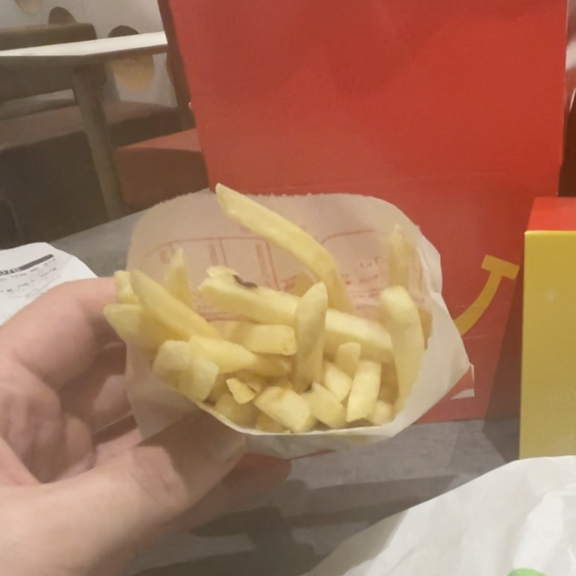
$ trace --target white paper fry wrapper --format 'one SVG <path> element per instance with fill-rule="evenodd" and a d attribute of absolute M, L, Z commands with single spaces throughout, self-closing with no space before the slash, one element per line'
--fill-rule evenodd
<path fill-rule="evenodd" d="M 439 254 L 414 225 L 400 210 L 382 200 L 345 194 L 298 197 L 257 197 L 258 201 L 288 218 L 318 239 L 335 257 L 360 315 L 374 318 L 378 294 L 387 284 L 387 239 L 396 225 L 400 225 L 408 239 L 416 248 L 423 270 L 422 277 L 411 278 L 413 296 L 425 304 L 432 314 L 433 330 L 420 375 L 404 408 L 391 423 L 378 427 L 329 432 L 314 432 L 298 435 L 274 435 L 252 432 L 250 436 L 250 451 L 288 458 L 301 456 L 319 451 L 342 449 L 353 444 L 382 440 L 393 436 L 414 422 L 445 396 L 470 367 L 460 336 L 448 312 L 441 295 L 442 280 Z M 134 231 L 128 259 L 128 269 L 139 269 L 160 281 L 173 252 L 180 247 L 184 250 L 192 282 L 196 286 L 203 282 L 208 266 L 225 266 L 233 268 L 246 280 L 280 290 L 287 290 L 304 269 L 293 257 L 226 218 L 213 195 L 188 195 L 157 206 L 145 214 Z M 129 366 L 131 400 L 135 416 L 144 434 L 152 435 L 195 407 L 153 377 L 149 364 L 137 352 L 132 351 Z M 209 319 L 222 318 L 221 314 L 200 302 L 198 310 Z"/>
<path fill-rule="evenodd" d="M 307 576 L 462 576 L 574 576 L 576 572 L 576 457 L 546 458 L 517 462 L 499 469 L 454 491 L 385 520 L 358 534 L 344 543 Z"/>

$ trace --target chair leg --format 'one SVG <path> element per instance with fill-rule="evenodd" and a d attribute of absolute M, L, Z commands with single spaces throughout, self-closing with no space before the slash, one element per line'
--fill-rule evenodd
<path fill-rule="evenodd" d="M 5 249 L 17 246 L 23 243 L 23 237 L 14 208 L 8 200 L 4 198 L 0 198 L 0 249 Z"/>
<path fill-rule="evenodd" d="M 126 211 L 121 192 L 121 185 L 115 161 L 114 150 L 103 106 L 100 87 L 97 81 L 96 68 L 88 65 L 77 68 L 73 75 L 74 90 L 77 102 L 80 109 L 86 134 L 97 173 L 104 203 L 109 221 L 125 216 Z"/>

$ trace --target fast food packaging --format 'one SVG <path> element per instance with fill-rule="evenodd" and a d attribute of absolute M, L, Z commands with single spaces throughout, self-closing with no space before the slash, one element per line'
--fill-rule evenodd
<path fill-rule="evenodd" d="M 424 574 L 429 576 L 485 575 L 490 576 L 573 576 L 576 572 L 576 558 L 573 551 L 576 538 L 576 457 L 528 459 L 507 465 L 453 491 L 375 524 L 342 544 L 307 576 L 414 576 Z"/>
<path fill-rule="evenodd" d="M 225 4 L 203 0 L 170 0 L 177 40 L 189 85 L 199 138 L 212 186 L 219 181 L 248 194 L 296 194 L 347 192 L 383 198 L 416 220 L 442 255 L 446 302 L 460 328 L 476 377 L 464 379 L 424 419 L 429 422 L 517 414 L 519 410 L 522 289 L 519 270 L 522 259 L 523 237 L 534 198 L 557 195 L 564 136 L 567 1 L 563 0 L 261 0 Z"/>
<path fill-rule="evenodd" d="M 252 432 L 249 439 L 251 451 L 289 458 L 326 450 L 338 450 L 354 444 L 390 438 L 414 422 L 446 395 L 469 369 L 469 362 L 460 336 L 447 310 L 441 295 L 442 283 L 440 256 L 415 225 L 398 208 L 378 199 L 339 194 L 298 197 L 257 197 L 258 201 L 287 218 L 314 236 L 333 254 L 348 285 L 358 315 L 373 317 L 379 292 L 386 286 L 387 272 L 386 241 L 396 225 L 400 225 L 421 263 L 422 274 L 412 274 L 410 281 L 413 298 L 427 308 L 432 316 L 432 332 L 419 376 L 403 410 L 388 424 L 378 427 L 299 434 L 274 435 Z M 207 267 L 220 265 L 234 268 L 247 281 L 286 291 L 303 268 L 293 257 L 226 218 L 213 194 L 194 194 L 180 197 L 152 208 L 141 218 L 134 231 L 128 257 L 128 268 L 141 270 L 160 281 L 174 251 L 181 247 L 184 251 L 192 285 L 196 287 L 205 277 Z M 145 436 L 153 434 L 197 407 L 152 375 L 150 363 L 136 350 L 131 349 L 128 362 L 129 390 L 135 417 Z M 208 319 L 215 319 L 215 311 L 199 300 L 195 307 Z"/>
<path fill-rule="evenodd" d="M 520 454 L 522 458 L 569 455 L 576 453 L 576 439 L 574 420 L 576 397 L 574 393 L 574 376 L 576 372 L 576 324 L 570 320 L 576 318 L 576 276 L 573 271 L 576 260 L 576 198 L 538 198 L 534 205 L 525 238 L 524 309 L 523 321 L 522 388 Z"/>

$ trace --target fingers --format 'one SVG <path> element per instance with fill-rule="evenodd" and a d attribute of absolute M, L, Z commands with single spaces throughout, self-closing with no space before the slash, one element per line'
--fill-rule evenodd
<path fill-rule="evenodd" d="M 38 484 L 36 479 L 17 456 L 4 440 L 0 438 L 0 485 L 7 486 L 29 486 Z"/>
<path fill-rule="evenodd" d="M 116 340 L 116 336 L 103 317 L 102 310 L 105 305 L 115 300 L 115 287 L 112 279 L 105 278 L 66 283 L 47 292 L 15 316 L 0 328 L 0 355 L 3 366 L 14 366 L 22 368 L 35 378 L 48 384 L 56 390 L 89 368 L 100 350 L 106 343 Z"/>
<path fill-rule="evenodd" d="M 54 485 L 50 506 L 53 510 L 66 510 L 66 516 L 53 520 L 54 528 L 59 527 L 62 537 L 70 538 L 75 526 L 84 544 L 90 541 L 90 548 L 83 553 L 99 557 L 108 556 L 125 547 L 130 547 L 164 532 L 172 521 L 196 504 L 226 476 L 240 459 L 245 446 L 245 437 L 205 414 L 197 413 L 193 418 L 182 421 L 148 441 L 137 446 L 117 458 L 78 477 Z"/>
<path fill-rule="evenodd" d="M 94 437 L 96 445 L 96 466 L 100 466 L 119 456 L 126 451 L 134 447 L 142 441 L 142 436 L 133 417 L 129 416 L 104 429 Z"/>
<path fill-rule="evenodd" d="M 126 360 L 126 351 L 124 345 L 114 343 L 101 350 L 94 363 L 87 373 L 83 374 L 62 389 L 60 396 L 63 408 L 66 413 L 74 415 L 83 420 L 94 433 L 99 431 L 126 415 L 130 409 L 130 405 L 127 394 L 124 375 Z"/>

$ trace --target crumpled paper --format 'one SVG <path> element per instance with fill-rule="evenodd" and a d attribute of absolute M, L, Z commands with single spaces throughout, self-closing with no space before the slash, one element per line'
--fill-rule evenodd
<path fill-rule="evenodd" d="M 278 435 L 249 432 L 249 445 L 252 452 L 291 458 L 326 450 L 339 450 L 354 444 L 377 441 L 392 437 L 414 422 L 445 396 L 467 371 L 470 366 L 461 338 L 449 314 L 441 295 L 442 279 L 439 254 L 416 226 L 399 209 L 379 199 L 343 194 L 294 197 L 257 197 L 258 201 L 288 218 L 320 240 L 334 256 L 348 284 L 359 315 L 374 317 L 378 295 L 387 283 L 387 238 L 398 224 L 415 247 L 422 271 L 413 265 L 411 287 L 412 295 L 431 311 L 433 319 L 433 330 L 420 375 L 404 408 L 391 423 L 379 427 L 290 435 Z M 187 195 L 156 206 L 145 214 L 135 228 L 128 258 L 128 268 L 141 270 L 160 281 L 173 252 L 180 247 L 184 250 L 193 285 L 198 286 L 204 278 L 208 267 L 220 265 L 235 268 L 244 279 L 280 290 L 288 289 L 304 268 L 293 257 L 225 217 L 214 195 Z M 155 378 L 147 361 L 134 349 L 129 354 L 129 392 L 135 417 L 144 435 L 152 435 L 196 407 Z M 216 317 L 216 311 L 200 300 L 199 311 L 209 319 Z"/>
<path fill-rule="evenodd" d="M 356 535 L 341 545 L 315 569 L 305 576 L 574 576 L 576 572 L 576 457 L 561 457 L 520 461 L 507 465 L 449 493 L 387 519 Z"/>

